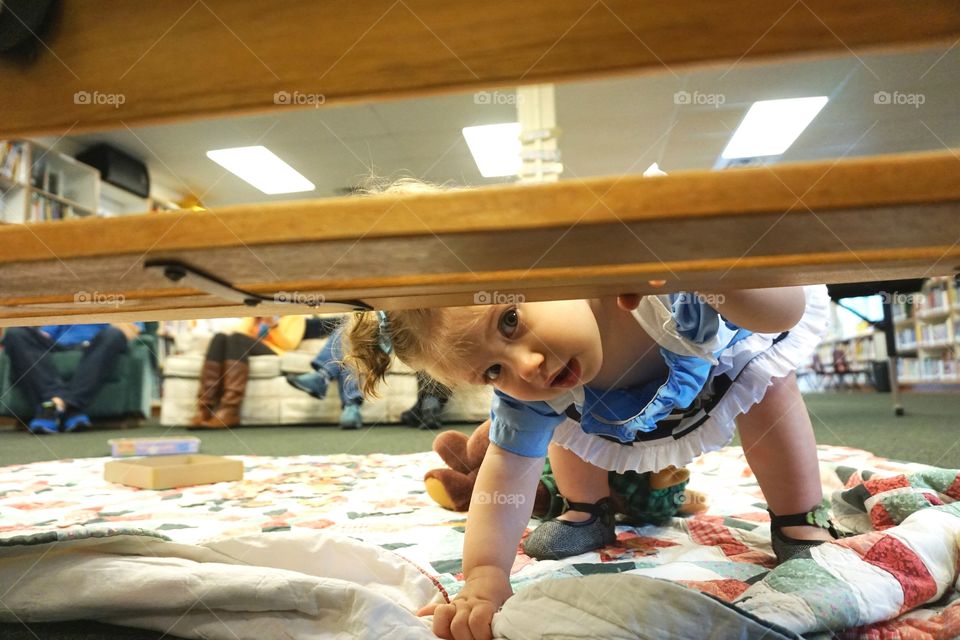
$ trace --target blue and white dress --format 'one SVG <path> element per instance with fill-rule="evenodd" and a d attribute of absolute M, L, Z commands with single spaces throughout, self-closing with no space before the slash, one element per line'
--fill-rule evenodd
<path fill-rule="evenodd" d="M 643 297 L 633 316 L 658 344 L 669 371 L 666 376 L 629 389 L 601 390 L 582 385 L 549 402 L 523 402 L 495 390 L 491 411 L 490 441 L 522 457 L 543 457 L 551 440 L 589 462 L 607 470 L 644 472 L 688 464 L 698 455 L 721 448 L 733 438 L 736 417 L 760 401 L 775 378 L 782 377 L 809 361 L 829 326 L 829 298 L 824 285 L 805 287 L 806 309 L 796 327 L 779 334 L 752 333 L 723 319 L 710 306 L 690 293 Z"/>

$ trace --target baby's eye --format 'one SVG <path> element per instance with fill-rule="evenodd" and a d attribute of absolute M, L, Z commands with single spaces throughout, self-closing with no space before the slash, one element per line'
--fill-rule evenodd
<path fill-rule="evenodd" d="M 495 381 L 499 377 L 501 370 L 501 365 L 491 365 L 483 374 L 485 379 L 490 382 Z"/>
<path fill-rule="evenodd" d="M 515 333 L 519 326 L 519 311 L 514 307 L 509 307 L 501 316 L 498 323 L 498 330 L 506 337 L 510 337 Z"/>

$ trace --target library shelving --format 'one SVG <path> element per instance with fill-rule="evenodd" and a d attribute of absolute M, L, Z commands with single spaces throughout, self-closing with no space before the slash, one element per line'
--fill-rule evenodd
<path fill-rule="evenodd" d="M 99 197 L 100 179 L 97 170 L 70 157 L 56 152 L 30 141 L 22 140 L 2 140 L 0 144 L 0 221 L 8 223 L 20 223 L 41 222 L 94 215 L 97 211 Z"/>
<path fill-rule="evenodd" d="M 960 363 L 957 358 L 960 353 L 960 336 L 957 331 L 960 324 L 960 306 L 956 281 L 951 277 L 937 277 L 926 281 L 919 293 L 899 295 L 894 301 L 894 317 L 897 327 L 896 336 L 898 355 L 897 363 L 898 377 L 901 384 L 910 385 L 943 385 L 960 383 Z"/>
<path fill-rule="evenodd" d="M 177 204 L 169 200 L 152 195 L 144 198 L 102 180 L 100 190 L 99 205 L 98 209 L 101 216 L 108 217 L 162 211 L 176 210 L 180 208 Z"/>
<path fill-rule="evenodd" d="M 853 335 L 841 336 L 829 336 L 822 340 L 817 350 L 817 362 L 814 366 L 815 372 L 823 376 L 833 376 L 835 384 L 847 386 L 847 375 L 856 386 L 862 382 L 866 384 L 872 380 L 875 363 L 884 361 L 888 358 L 884 333 L 869 327 Z M 819 367 L 821 371 L 815 371 Z"/>

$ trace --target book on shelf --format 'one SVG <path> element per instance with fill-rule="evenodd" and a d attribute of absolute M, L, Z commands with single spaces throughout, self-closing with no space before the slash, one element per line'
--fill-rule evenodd
<path fill-rule="evenodd" d="M 0 176 L 18 182 L 18 176 L 24 152 L 24 144 L 11 141 L 2 141 L 0 144 Z"/>
<path fill-rule="evenodd" d="M 30 168 L 30 185 L 39 189 L 43 189 L 44 185 L 46 170 L 46 161 L 42 156 L 35 160 Z"/>
<path fill-rule="evenodd" d="M 60 195 L 60 174 L 52 171 L 47 174 L 45 191 L 54 195 Z"/>
<path fill-rule="evenodd" d="M 73 217 L 74 213 L 74 209 L 71 205 L 46 197 L 42 194 L 38 193 L 33 193 L 31 197 L 31 207 L 27 222 L 43 222 Z"/>

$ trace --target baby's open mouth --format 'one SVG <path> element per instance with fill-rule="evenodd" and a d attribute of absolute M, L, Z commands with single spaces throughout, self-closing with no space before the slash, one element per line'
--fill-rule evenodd
<path fill-rule="evenodd" d="M 572 358 L 562 370 L 556 373 L 550 383 L 550 387 L 557 387 L 561 388 L 574 386 L 578 383 L 580 374 L 580 366 L 576 359 Z"/>

